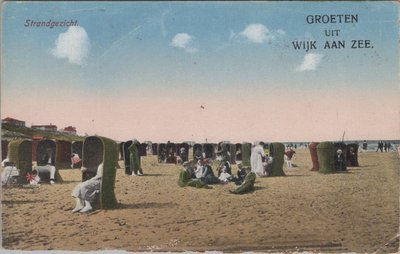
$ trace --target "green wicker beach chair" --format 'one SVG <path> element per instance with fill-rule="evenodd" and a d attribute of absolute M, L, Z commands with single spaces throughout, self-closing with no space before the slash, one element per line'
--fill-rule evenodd
<path fill-rule="evenodd" d="M 13 140 L 8 145 L 8 156 L 10 163 L 16 167 L 19 171 L 19 175 L 17 183 L 24 184 L 28 183 L 26 178 L 26 174 L 32 172 L 32 141 L 28 140 Z"/>
<path fill-rule="evenodd" d="M 97 171 L 98 166 L 103 162 L 103 173 L 100 193 L 97 206 L 101 209 L 111 209 L 116 207 L 117 203 L 114 190 L 115 189 L 116 167 L 116 162 L 118 159 L 119 149 L 117 143 L 107 138 L 102 137 L 98 136 L 89 136 L 84 140 L 83 149 L 83 166 L 92 171 L 93 177 L 96 173 L 93 174 L 94 169 Z"/>
<path fill-rule="evenodd" d="M 321 142 L 321 143 L 317 145 L 317 152 L 319 164 L 319 172 L 324 173 L 334 173 L 335 171 L 334 158 L 335 154 L 335 150 L 334 146 L 332 142 Z"/>
<path fill-rule="evenodd" d="M 274 157 L 273 158 L 272 167 L 272 172 L 270 176 L 285 176 L 285 174 L 283 170 L 284 158 L 285 146 L 281 143 L 271 143 L 269 146 L 269 150 L 270 156 Z"/>

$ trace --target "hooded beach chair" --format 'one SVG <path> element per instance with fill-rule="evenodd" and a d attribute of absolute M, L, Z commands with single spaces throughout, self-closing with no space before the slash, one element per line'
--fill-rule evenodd
<path fill-rule="evenodd" d="M 322 142 L 317 145 L 317 151 L 319 166 L 319 172 L 326 174 L 327 173 L 334 173 L 335 171 L 335 164 L 334 160 L 335 156 L 335 148 L 332 142 Z"/>
<path fill-rule="evenodd" d="M 56 163 L 57 145 L 56 141 L 48 139 L 42 139 L 37 143 L 36 154 L 36 158 L 37 166 L 45 166 L 49 163 L 43 158 L 45 158 L 47 153 L 47 149 L 50 149 L 53 156 L 53 160 L 51 161 L 50 165 L 55 166 L 56 170 L 55 175 L 55 180 L 58 182 L 62 182 L 63 180 L 61 176 L 58 171 L 58 169 Z M 41 178 L 41 181 L 50 182 L 50 173 L 39 173 L 39 177 Z"/>
<path fill-rule="evenodd" d="M 313 142 L 309 144 L 310 156 L 311 156 L 312 166 L 311 171 L 319 171 L 319 165 L 317 151 L 317 146 L 319 143 L 317 142 Z"/>
<path fill-rule="evenodd" d="M 28 183 L 26 176 L 27 174 L 32 172 L 32 140 L 15 140 L 8 143 L 8 157 L 10 164 L 16 167 L 19 171 L 19 175 L 17 179 L 17 183 L 24 184 Z"/>
<path fill-rule="evenodd" d="M 269 154 L 273 159 L 271 169 L 271 174 L 268 176 L 285 176 L 285 174 L 283 170 L 284 158 L 285 148 L 284 144 L 276 142 L 277 143 L 273 143 L 269 144 Z"/>
<path fill-rule="evenodd" d="M 116 207 L 117 203 L 114 190 L 115 189 L 116 165 L 118 158 L 119 148 L 116 142 L 104 137 L 96 136 L 90 136 L 85 139 L 83 145 L 83 167 L 87 167 L 87 171 L 82 174 L 83 181 L 87 180 L 96 175 L 98 166 L 103 163 L 103 170 L 101 186 L 97 204 L 98 208 L 103 209 L 111 209 Z M 89 171 L 91 175 L 85 173 Z"/>
<path fill-rule="evenodd" d="M 83 145 L 83 141 L 73 141 L 71 145 L 71 157 L 73 153 L 74 154 L 77 154 L 81 160 L 81 161 L 75 164 L 74 162 L 73 167 L 74 168 L 81 168 L 82 166 L 82 157 Z"/>

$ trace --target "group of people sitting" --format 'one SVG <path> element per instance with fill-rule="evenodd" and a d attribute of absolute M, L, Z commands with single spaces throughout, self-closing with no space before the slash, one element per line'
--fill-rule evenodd
<path fill-rule="evenodd" d="M 183 163 L 183 171 L 181 172 L 178 184 L 182 187 L 187 186 L 191 186 L 201 188 L 209 188 L 208 185 L 213 184 L 226 184 L 232 182 L 241 186 L 237 189 L 230 192 L 240 194 L 253 190 L 255 179 L 255 174 L 249 170 L 251 168 L 242 167 L 240 163 L 238 166 L 238 170 L 237 175 L 233 175 L 231 166 L 227 156 L 222 155 L 219 159 L 220 162 L 216 170 L 217 174 L 214 174 L 213 170 L 211 166 L 211 160 L 205 159 L 201 152 L 195 154 L 195 158 L 191 161 Z M 241 189 L 238 191 L 236 190 Z"/>
<path fill-rule="evenodd" d="M 184 162 L 186 162 L 188 160 L 187 156 L 187 152 L 185 147 L 180 147 L 177 153 L 171 146 L 168 150 L 168 152 L 166 148 L 164 148 L 160 151 L 159 160 L 160 163 L 164 163 L 181 164 Z"/>
<path fill-rule="evenodd" d="M 28 183 L 34 185 L 39 184 L 42 180 L 39 175 L 42 174 L 49 174 L 49 184 L 55 184 L 56 178 L 55 180 L 56 172 L 55 161 L 55 157 L 54 153 L 52 149 L 48 147 L 42 157 L 38 163 L 39 165 L 33 167 L 31 171 L 26 174 L 26 178 Z M 21 177 L 20 171 L 12 161 L 11 163 L 8 157 L 1 162 L 1 166 L 5 169 L 4 170 L 1 177 L 3 186 L 16 183 L 18 182 L 18 178 Z"/>

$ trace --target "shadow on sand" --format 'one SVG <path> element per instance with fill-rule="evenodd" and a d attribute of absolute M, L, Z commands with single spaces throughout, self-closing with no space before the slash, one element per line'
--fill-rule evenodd
<path fill-rule="evenodd" d="M 118 205 L 118 209 L 148 209 L 167 208 L 172 208 L 177 206 L 177 204 L 172 202 L 164 203 L 148 202 L 150 203 L 145 203 L 127 204 L 122 204 L 122 203 Z"/>

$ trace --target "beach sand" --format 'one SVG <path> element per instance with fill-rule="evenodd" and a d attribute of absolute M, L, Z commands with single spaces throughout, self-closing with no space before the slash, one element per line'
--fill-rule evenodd
<path fill-rule="evenodd" d="M 229 190 L 236 187 L 233 183 L 222 185 L 214 185 L 212 189 L 180 188 L 177 184 L 180 166 L 168 164 L 158 164 L 155 156 L 142 157 L 142 165 L 145 175 L 140 177 L 125 176 L 122 168 L 117 170 L 115 193 L 120 206 L 113 210 L 98 210 L 88 214 L 71 214 L 74 203 L 71 192 L 81 179 L 80 171 L 76 169 L 59 170 L 65 182 L 57 185 L 43 184 L 37 187 L 15 187 L 2 189 L 2 240 L 4 249 L 23 250 L 73 250 L 77 251 L 100 250 L 155 251 L 208 251 L 241 252 L 248 251 L 271 252 L 315 251 L 330 252 L 397 252 L 399 244 L 398 238 L 399 226 L 399 161 L 397 152 L 385 153 L 359 153 L 360 168 L 349 168 L 349 172 L 326 175 L 310 171 L 311 163 L 309 150 L 298 149 L 294 160 L 295 168 L 289 170 L 284 166 L 286 177 L 257 178 L 254 192 L 243 195 L 230 195 Z M 238 170 L 235 164 L 232 171 Z"/>

